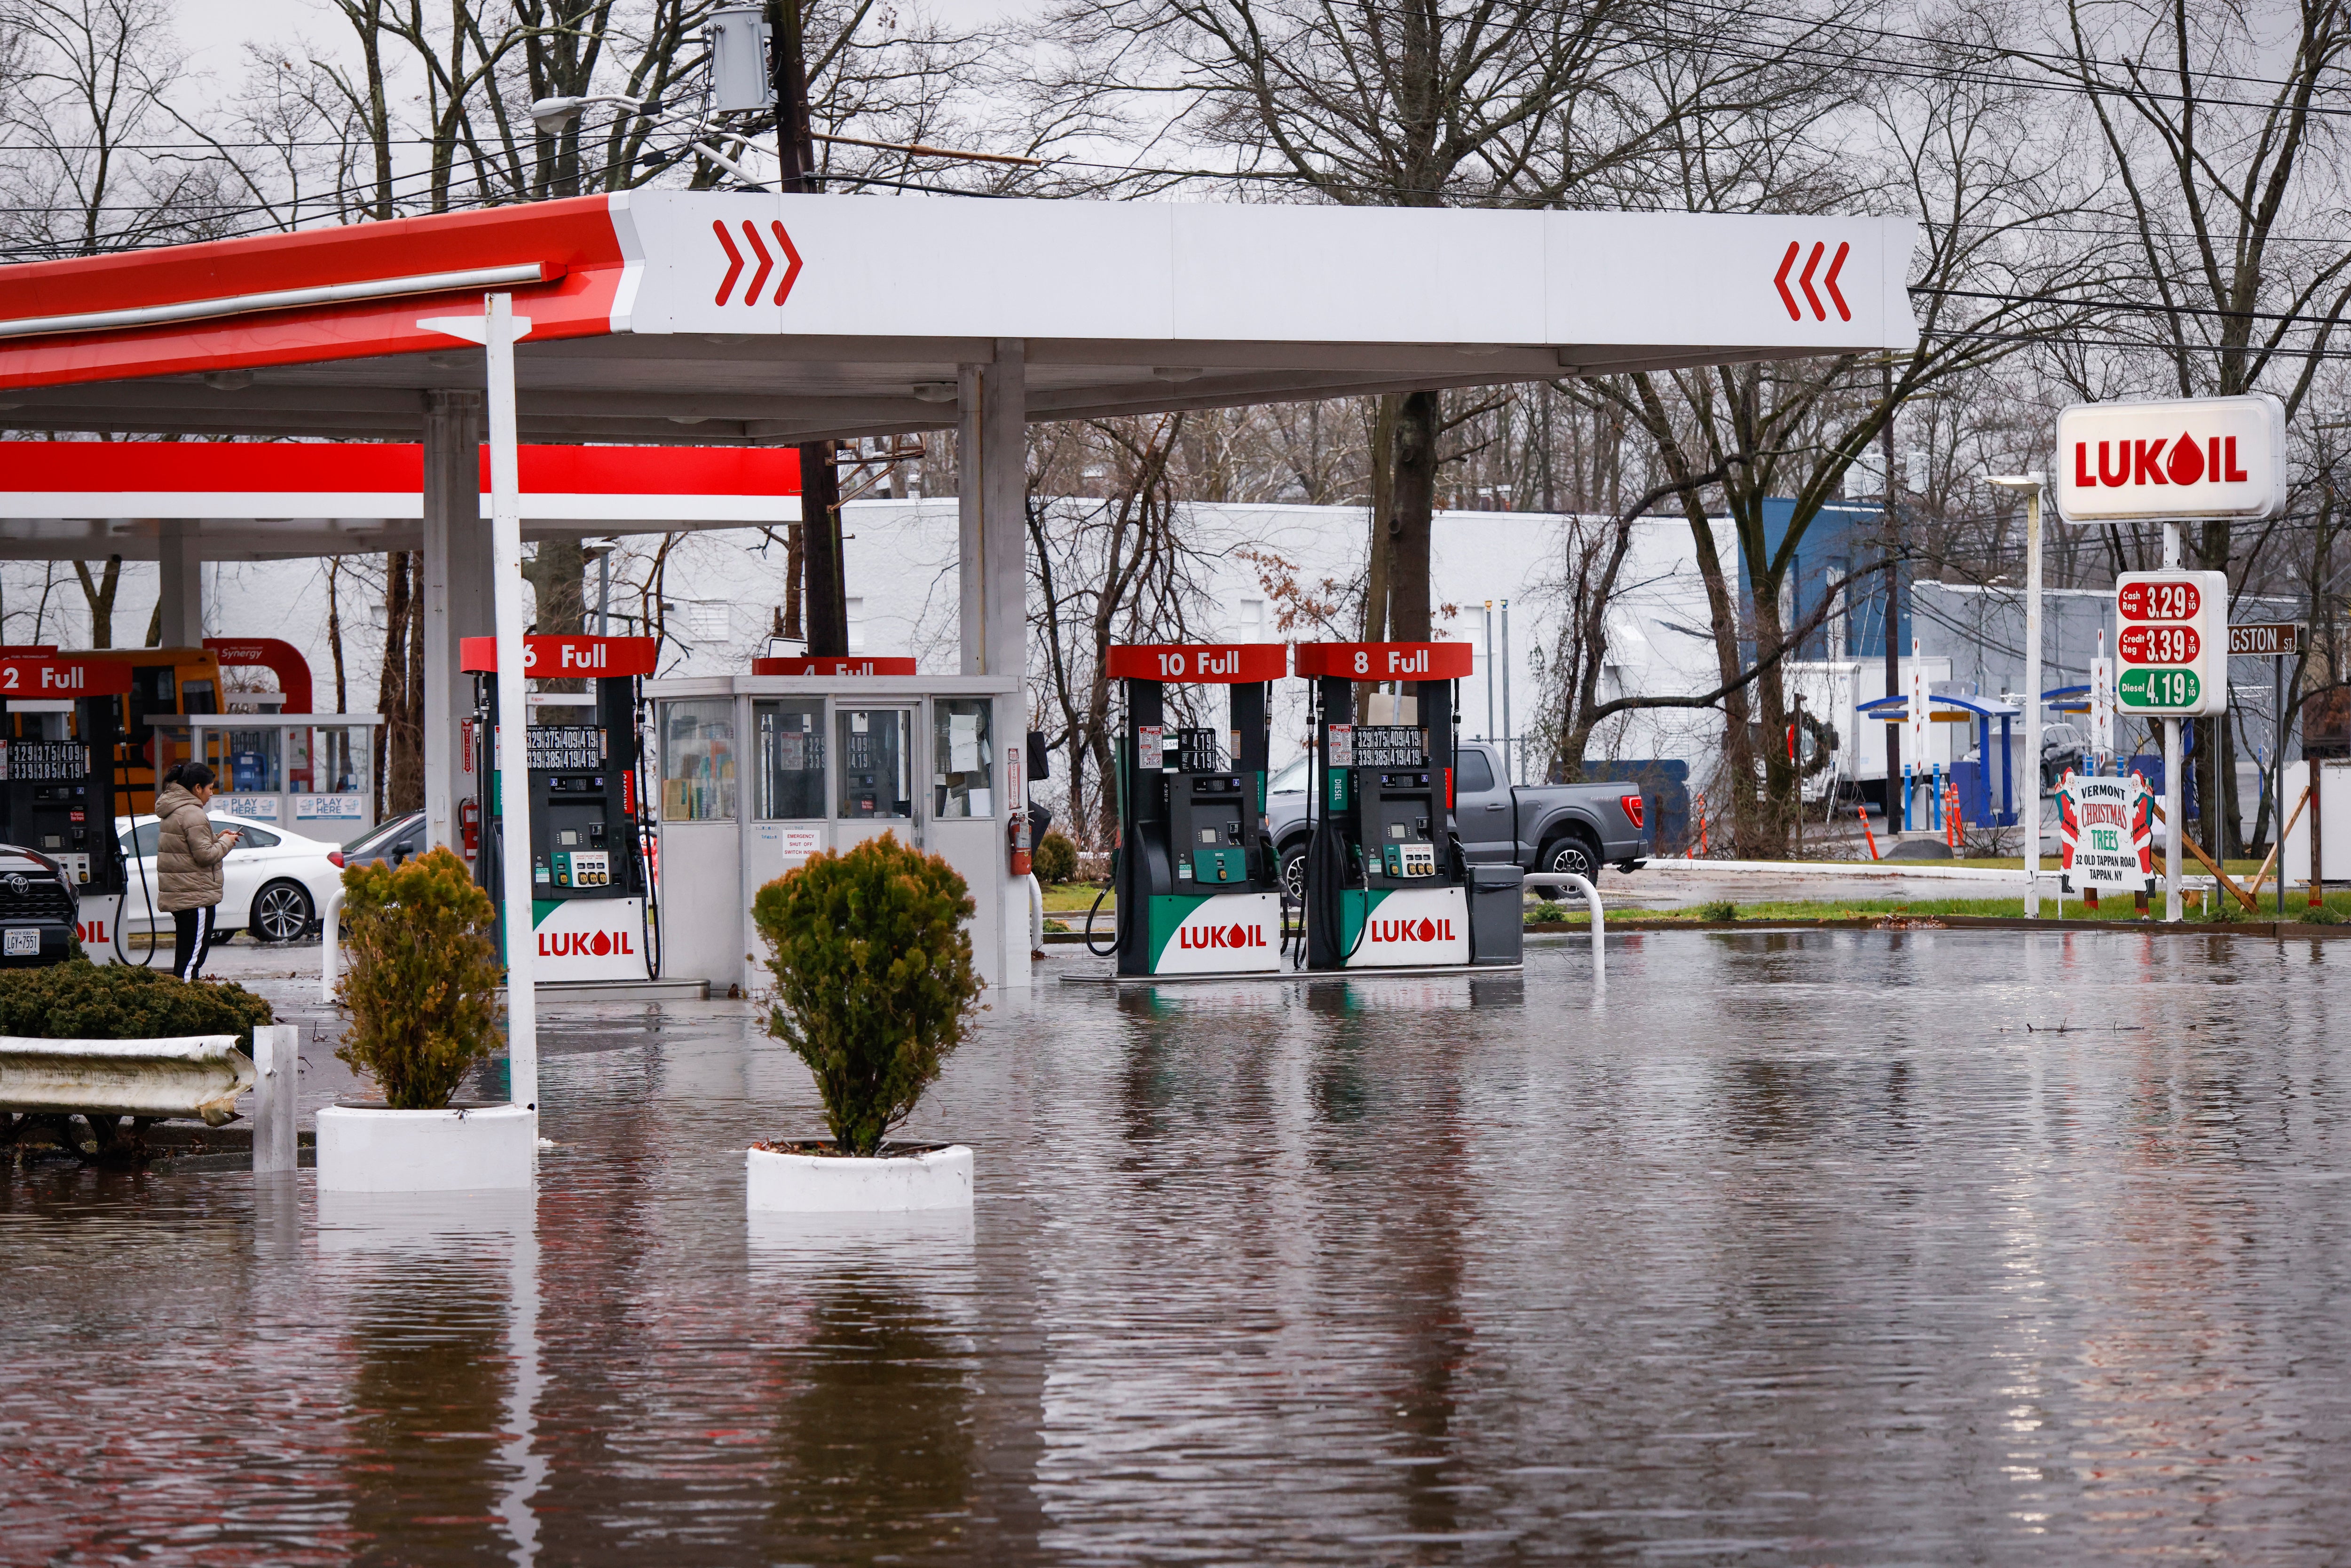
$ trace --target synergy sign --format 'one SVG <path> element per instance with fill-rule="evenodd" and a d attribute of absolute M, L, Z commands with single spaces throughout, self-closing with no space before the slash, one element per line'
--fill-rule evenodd
<path fill-rule="evenodd" d="M 2055 493 L 2060 516 L 2074 523 L 2165 518 L 2267 517 L 2285 503 L 2285 436 L 2283 406 L 2273 396 L 2256 394 L 2243 397 L 2074 405 L 2060 414 Z"/>
<path fill-rule="evenodd" d="M 2124 779 L 2082 776 L 2067 772 L 2058 794 L 2062 886 L 2069 894 L 2085 892 L 2140 894 L 2153 892 L 2153 810 L 2151 795 L 2138 774 Z"/>
<path fill-rule="evenodd" d="M 2119 671 L 2115 697 L 2121 711 L 2147 716 L 2190 717 L 2225 713 L 2228 703 L 2227 659 L 2230 644 L 2227 609 L 2229 590 L 2226 573 L 2176 570 L 2126 574 L 2116 580 L 2116 600 Z"/>

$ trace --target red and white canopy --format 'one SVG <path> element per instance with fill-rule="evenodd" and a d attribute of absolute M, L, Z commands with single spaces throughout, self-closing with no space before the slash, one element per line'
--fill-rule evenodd
<path fill-rule="evenodd" d="M 532 325 L 517 353 L 525 437 L 713 444 L 921 430 L 952 423 L 957 365 L 990 361 L 997 340 L 1023 340 L 1030 421 L 1912 346 L 1917 335 L 1904 287 L 1915 226 L 1906 219 L 1027 201 L 643 192 L 0 268 L 0 421 L 19 428 L 413 436 L 425 391 L 480 387 L 482 357 L 416 325 L 504 289 Z"/>
<path fill-rule="evenodd" d="M 0 517 L 34 526 L 0 529 L 0 557 L 53 559 L 108 553 L 145 559 L 158 555 L 158 525 L 164 519 L 200 519 L 198 552 L 205 559 L 246 559 L 415 548 L 424 478 L 423 447 L 413 443 L 46 441 L 0 444 Z M 523 446 L 519 452 L 521 515 L 527 538 L 585 532 L 602 534 L 782 524 L 799 518 L 798 455 L 794 450 L 611 446 Z M 481 488 L 489 487 L 486 454 Z"/>

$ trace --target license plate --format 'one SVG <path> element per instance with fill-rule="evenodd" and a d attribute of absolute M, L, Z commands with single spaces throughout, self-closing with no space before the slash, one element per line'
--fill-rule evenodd
<path fill-rule="evenodd" d="M 28 956 L 38 956 L 41 950 L 41 933 L 37 929 L 9 929 L 5 932 L 5 947 L 0 949 L 7 957 Z"/>

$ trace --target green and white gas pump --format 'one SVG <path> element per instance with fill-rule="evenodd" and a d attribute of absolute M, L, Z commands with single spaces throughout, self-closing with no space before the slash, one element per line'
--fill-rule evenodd
<path fill-rule="evenodd" d="M 1472 673 L 1473 649 L 1468 643 L 1301 643 L 1296 650 L 1296 674 L 1312 681 L 1314 829 L 1305 861 L 1306 967 L 1320 970 L 1467 965 L 1470 962 L 1468 873 L 1452 830 L 1455 681 Z M 1359 682 L 1395 688 L 1372 693 L 1368 723 L 1358 722 L 1354 694 Z"/>
<path fill-rule="evenodd" d="M 644 754 L 639 679 L 654 672 L 659 645 L 654 639 L 565 635 L 526 638 L 526 675 L 535 681 L 579 681 L 584 692 L 535 692 L 528 700 L 538 709 L 527 729 L 523 785 L 529 792 L 530 844 L 510 847 L 531 856 L 536 976 L 538 983 L 643 981 L 660 977 L 658 894 L 645 852 L 651 832 L 641 766 Z M 497 734 L 496 640 L 483 636 L 463 640 L 463 666 L 478 676 L 477 768 L 487 781 L 477 882 L 495 892 L 503 885 L 505 767 L 514 755 Z"/>
<path fill-rule="evenodd" d="M 1117 973 L 1122 976 L 1270 973 L 1280 967 L 1282 919 L 1277 865 L 1264 836 L 1270 684 L 1287 673 L 1287 647 L 1281 644 L 1118 645 L 1107 650 L 1107 672 L 1122 682 L 1124 713 L 1117 748 L 1120 835 L 1112 877 L 1117 896 Z M 1170 726 L 1168 688 L 1223 687 L 1228 695 L 1228 727 Z"/>

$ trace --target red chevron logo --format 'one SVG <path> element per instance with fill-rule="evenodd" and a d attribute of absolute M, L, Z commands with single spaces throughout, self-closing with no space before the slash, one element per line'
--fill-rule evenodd
<path fill-rule="evenodd" d="M 768 278 L 776 268 L 777 255 L 770 252 L 754 223 L 746 219 L 740 225 L 743 239 L 758 264 L 740 301 L 747 306 L 757 304 Z M 779 308 L 787 299 L 801 270 L 802 259 L 780 221 L 771 221 L 768 226 L 784 264 L 769 303 Z M 715 298 L 716 305 L 726 306 L 746 267 L 746 257 L 730 235 L 725 221 L 714 221 L 714 235 L 728 264 Z"/>
<path fill-rule="evenodd" d="M 1797 282 L 1815 320 L 1826 320 L 1828 312 L 1813 283 L 1826 249 L 1824 241 L 1813 244 Z M 1851 250 L 1849 243 L 1840 243 L 1821 282 L 1842 321 L 1852 320 L 1851 308 L 1838 287 L 1838 279 Z M 1792 320 L 1802 321 L 1804 313 L 1788 286 L 1788 279 L 1803 248 L 1801 242 L 1791 242 L 1772 280 Z"/>

